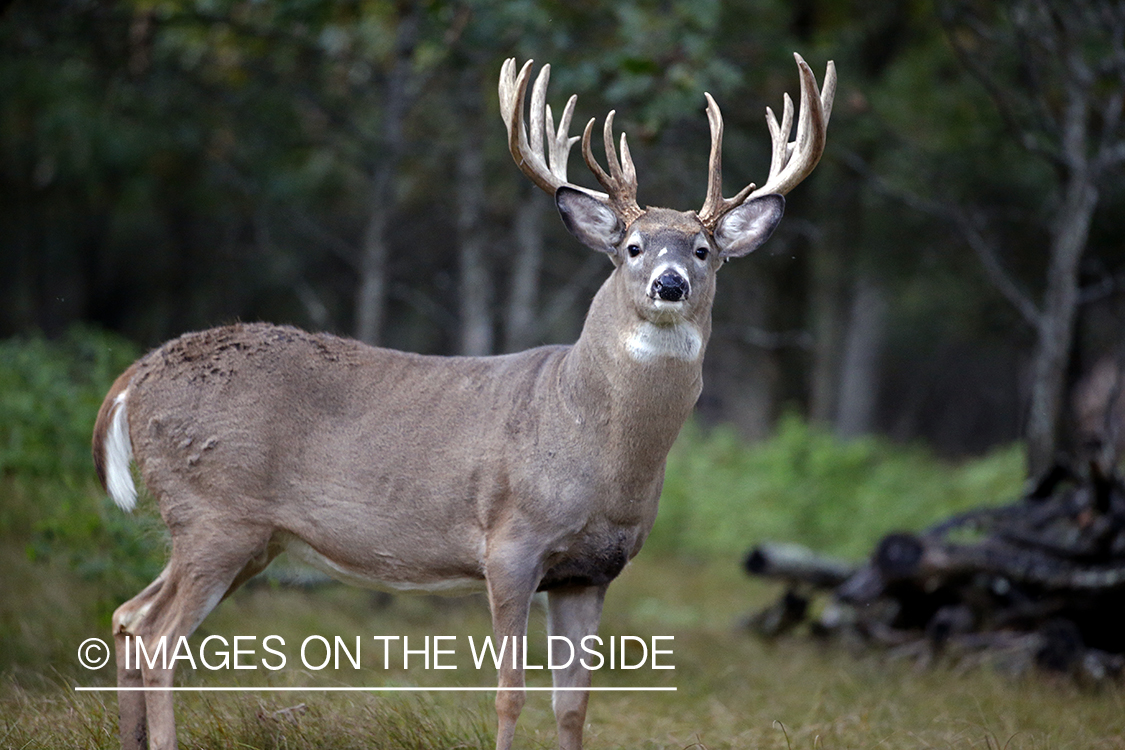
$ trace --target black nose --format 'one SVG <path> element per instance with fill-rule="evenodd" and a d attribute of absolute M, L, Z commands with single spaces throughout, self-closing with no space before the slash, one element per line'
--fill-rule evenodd
<path fill-rule="evenodd" d="M 669 271 L 659 276 L 653 283 L 652 292 L 662 300 L 672 302 L 679 301 L 687 296 L 689 288 L 687 280 L 677 273 Z"/>

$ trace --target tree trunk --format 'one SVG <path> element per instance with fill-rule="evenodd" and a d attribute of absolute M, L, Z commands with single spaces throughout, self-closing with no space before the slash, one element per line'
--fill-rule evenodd
<path fill-rule="evenodd" d="M 539 303 L 540 275 L 544 250 L 543 235 L 543 224 L 548 200 L 534 186 L 526 189 L 524 198 L 518 205 L 513 228 L 513 250 L 515 254 L 510 260 L 512 270 L 509 294 L 506 312 L 504 350 L 510 352 L 520 351 L 536 344 L 539 329 L 537 311 Z"/>
<path fill-rule="evenodd" d="M 858 179 L 851 170 L 833 168 L 833 172 L 841 177 L 832 182 L 822 181 L 818 185 L 834 185 L 830 202 L 840 207 L 841 221 L 825 223 L 825 232 L 812 235 L 809 245 L 809 327 L 812 334 L 812 343 L 809 394 L 809 416 L 811 421 L 827 426 L 835 423 L 839 407 L 840 385 L 839 381 L 846 325 L 848 270 L 861 236 L 861 215 L 863 210 Z"/>
<path fill-rule="evenodd" d="M 1059 438 L 1059 428 L 1068 364 L 1073 346 L 1075 321 L 1079 302 L 1079 266 L 1086 244 L 1093 213 L 1097 203 L 1098 191 L 1084 173 L 1073 177 L 1068 186 L 1065 199 L 1052 230 L 1048 282 L 1038 329 L 1037 343 L 1032 366 L 1032 378 L 1028 420 L 1026 432 L 1028 444 L 1028 468 L 1031 476 L 1037 476 L 1048 469 L 1054 461 Z"/>
<path fill-rule="evenodd" d="M 751 441 L 763 440 L 769 436 L 774 426 L 780 371 L 778 347 L 762 341 L 762 345 L 740 346 L 725 342 L 711 348 L 705 361 L 704 390 L 701 400 L 720 406 L 719 417 L 735 425 L 742 436 Z M 732 317 L 744 331 L 769 331 L 773 329 L 777 297 L 776 283 L 772 275 L 759 265 L 747 264 L 739 269 L 737 283 L 729 283 L 724 290 L 729 296 L 728 310 L 737 311 Z M 754 339 L 733 329 L 732 333 L 747 344 Z"/>
<path fill-rule="evenodd" d="M 879 380 L 879 359 L 884 339 L 887 309 L 885 297 L 879 284 L 868 273 L 861 273 L 855 281 L 840 371 L 835 432 L 841 438 L 850 438 L 869 433 L 874 430 Z"/>
<path fill-rule="evenodd" d="M 382 137 L 384 160 L 375 167 L 371 182 L 369 218 L 364 232 L 358 267 L 360 277 L 356 296 L 355 337 L 369 344 L 377 344 L 382 340 L 388 291 L 388 228 L 395 206 L 394 190 L 398 174 L 398 166 L 405 149 L 403 122 L 411 103 L 410 80 L 419 22 L 419 10 L 415 9 L 402 17 L 398 25 L 396 44 L 397 48 L 396 60 L 388 78 Z"/>
<path fill-rule="evenodd" d="M 392 208 L 391 203 L 393 177 L 391 164 L 387 164 L 372 180 L 370 213 L 363 237 L 359 267 L 359 286 L 356 299 L 355 336 L 361 341 L 374 345 L 381 342 L 383 330 L 388 286 L 386 261 L 388 256 L 386 229 Z"/>
<path fill-rule="evenodd" d="M 822 240 L 818 239 L 810 244 L 810 311 L 812 338 L 812 356 L 809 391 L 809 416 L 812 421 L 825 425 L 833 423 L 837 408 L 837 373 L 839 369 L 840 343 L 843 327 L 841 298 L 843 266 L 839 251 Z"/>
<path fill-rule="evenodd" d="M 491 354 L 493 350 L 492 291 L 491 275 L 487 257 L 487 239 L 483 223 L 484 175 L 484 155 L 481 147 L 479 86 L 475 75 L 469 70 L 462 75 L 460 86 L 461 93 L 460 120 L 461 140 L 458 147 L 456 171 L 457 177 L 457 230 L 459 250 L 459 271 L 460 352 L 464 355 L 479 356 Z"/>

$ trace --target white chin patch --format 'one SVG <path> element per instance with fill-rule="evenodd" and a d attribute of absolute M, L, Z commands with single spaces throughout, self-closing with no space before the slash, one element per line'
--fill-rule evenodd
<path fill-rule="evenodd" d="M 676 301 L 663 300 L 659 298 L 651 298 L 647 300 L 649 309 L 642 315 L 656 327 L 667 328 L 679 325 L 685 322 L 685 312 L 688 302 L 687 298 Z"/>
<path fill-rule="evenodd" d="M 637 362 L 645 363 L 664 358 L 691 361 L 698 359 L 702 348 L 702 337 L 696 327 L 684 321 L 671 326 L 661 326 L 644 320 L 636 326 L 625 337 L 624 344 L 628 355 Z"/>
<path fill-rule="evenodd" d="M 685 297 L 680 300 L 672 301 L 653 297 L 652 302 L 654 309 L 661 311 L 669 311 L 669 312 L 681 310 L 685 305 L 687 298 Z"/>

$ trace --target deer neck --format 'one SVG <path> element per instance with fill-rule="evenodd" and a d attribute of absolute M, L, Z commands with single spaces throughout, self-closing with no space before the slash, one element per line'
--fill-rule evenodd
<path fill-rule="evenodd" d="M 601 425 L 619 435 L 610 437 L 614 444 L 658 456 L 661 463 L 696 403 L 702 386 L 702 360 L 711 329 L 710 306 L 706 305 L 694 316 L 679 321 L 651 322 L 640 315 L 624 293 L 619 275 L 615 272 L 600 288 L 591 305 L 580 337 L 568 353 L 561 375 L 560 384 L 569 406 L 581 422 Z"/>

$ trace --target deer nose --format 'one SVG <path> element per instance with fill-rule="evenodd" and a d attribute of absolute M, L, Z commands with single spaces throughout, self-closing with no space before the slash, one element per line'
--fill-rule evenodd
<path fill-rule="evenodd" d="M 664 301 L 674 302 L 679 301 L 687 297 L 689 290 L 689 285 L 687 280 L 679 274 L 673 271 L 666 271 L 655 280 L 652 285 L 652 294 Z"/>

